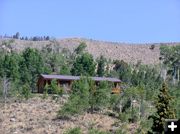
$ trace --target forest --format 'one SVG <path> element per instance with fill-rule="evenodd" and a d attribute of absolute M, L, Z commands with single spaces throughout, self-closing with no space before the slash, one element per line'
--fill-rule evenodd
<path fill-rule="evenodd" d="M 171 118 L 180 118 L 180 49 L 180 45 L 176 46 L 166 46 L 162 45 L 160 48 L 160 58 L 159 56 L 160 63 L 157 65 L 143 65 L 140 61 L 135 64 L 127 63 L 122 60 L 117 60 L 107 59 L 102 55 L 95 59 L 91 54 L 86 51 L 86 43 L 83 42 L 72 52 L 67 49 L 63 49 L 59 52 L 50 46 L 45 47 L 41 50 L 33 48 L 27 48 L 21 52 L 11 52 L 0 50 L 0 103 L 3 104 L 11 100 L 15 100 L 26 101 L 31 98 L 35 94 L 37 94 L 37 79 L 40 74 L 56 74 L 81 76 L 80 80 L 73 83 L 71 92 L 67 101 L 57 113 L 57 119 L 68 120 L 75 116 L 80 115 L 86 112 L 93 114 L 94 113 L 101 113 L 110 116 L 119 120 L 116 124 L 119 128 L 112 133 L 118 134 L 129 132 L 123 127 L 129 123 L 136 123 L 140 125 L 135 131 L 135 133 L 151 133 L 156 132 L 161 134 L 164 130 L 164 125 L 165 119 Z M 111 83 L 106 82 L 101 82 L 97 87 L 89 77 L 91 76 L 108 77 L 113 77 L 118 78 L 122 81 L 121 86 L 121 94 L 111 94 Z M 59 87 L 54 79 L 50 85 L 46 85 L 43 94 L 43 99 L 45 99 L 53 94 L 57 97 L 61 97 L 65 94 L 63 87 Z M 81 133 L 81 128 L 78 127 L 65 132 L 71 134 Z M 102 132 L 99 130 L 91 129 L 88 133 L 93 134 L 97 133 L 102 134 L 110 133 L 112 132 Z M 51 89 L 51 95 L 49 93 Z"/>

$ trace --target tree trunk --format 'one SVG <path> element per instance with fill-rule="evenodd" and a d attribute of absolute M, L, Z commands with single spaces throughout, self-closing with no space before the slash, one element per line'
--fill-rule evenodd
<path fill-rule="evenodd" d="M 180 71 L 179 73 L 179 68 L 178 66 L 177 75 L 177 79 L 179 83 L 179 79 Z"/>
<path fill-rule="evenodd" d="M 174 86 L 176 82 L 176 68 L 174 66 L 174 70 L 173 81 Z"/>
<path fill-rule="evenodd" d="M 6 105 L 8 91 L 9 90 L 9 86 L 10 84 L 9 79 L 5 78 L 7 77 L 5 75 L 3 78 L 3 86 L 2 84 L 3 88 L 3 92 L 4 102 Z"/>

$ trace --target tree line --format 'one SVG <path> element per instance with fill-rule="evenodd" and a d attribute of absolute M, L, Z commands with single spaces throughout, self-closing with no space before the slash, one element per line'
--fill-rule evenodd
<path fill-rule="evenodd" d="M 8 39 L 6 38 L 11 39 L 18 39 L 23 40 L 36 41 L 47 41 L 51 39 L 50 36 L 35 36 L 31 37 L 25 36 L 20 36 L 20 34 L 18 31 L 17 33 L 11 36 L 10 36 L 6 34 L 4 36 L 0 35 L 0 38 L 3 38 Z"/>

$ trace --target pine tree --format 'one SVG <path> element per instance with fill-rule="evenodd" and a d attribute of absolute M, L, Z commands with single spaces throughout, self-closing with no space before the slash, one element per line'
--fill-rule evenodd
<path fill-rule="evenodd" d="M 50 87 L 49 84 L 46 83 L 45 88 L 44 86 L 43 99 L 44 99 L 48 97 L 48 91 Z"/>
<path fill-rule="evenodd" d="M 75 75 L 93 76 L 95 72 L 96 65 L 95 63 L 92 55 L 88 53 L 83 53 L 83 54 L 78 56 L 75 61 L 73 65 L 73 67 L 71 71 L 72 74 Z"/>
<path fill-rule="evenodd" d="M 19 39 L 20 35 L 20 33 L 18 31 L 14 36 L 13 34 L 13 38 L 18 39 Z"/>
<path fill-rule="evenodd" d="M 114 66 L 113 70 L 117 71 L 119 75 L 119 78 L 123 81 L 129 83 L 131 82 L 131 77 L 132 73 L 131 75 L 131 69 L 129 65 L 125 62 L 123 60 L 119 61 L 120 60 L 115 60 L 114 63 L 115 66 Z"/>
<path fill-rule="evenodd" d="M 107 107 L 110 101 L 110 96 L 111 90 L 110 89 L 107 81 L 102 81 L 102 83 L 101 81 L 97 90 L 96 89 L 95 97 L 96 103 L 95 104 L 96 108 L 101 109 Z"/>
<path fill-rule="evenodd" d="M 27 101 L 31 96 L 31 92 L 29 84 L 25 83 L 22 87 L 21 90 L 21 95 L 23 99 L 24 97 Z"/>
<path fill-rule="evenodd" d="M 165 119 L 174 119 L 175 117 L 174 109 L 173 109 L 171 105 L 172 97 L 169 95 L 167 86 L 165 82 L 162 85 L 162 89 L 161 87 L 160 92 L 157 99 L 157 102 L 155 102 L 155 106 L 157 110 L 157 112 L 153 115 L 148 118 L 150 118 L 154 119 L 153 120 L 153 124 L 152 128 L 153 132 L 162 133 L 164 129 L 164 125 Z"/>
<path fill-rule="evenodd" d="M 90 87 L 89 92 L 89 100 L 90 110 L 92 114 L 94 111 L 94 110 L 96 103 L 96 93 L 97 89 L 96 88 L 95 81 L 94 81 L 91 79 L 89 79 L 88 82 Z"/>
<path fill-rule="evenodd" d="M 99 59 L 97 60 L 98 64 L 97 71 L 97 75 L 101 77 L 105 75 L 105 71 L 106 59 L 101 55 Z"/>
<path fill-rule="evenodd" d="M 43 59 L 41 54 L 40 56 L 40 52 L 36 49 L 28 48 L 22 53 L 22 58 L 23 58 L 21 62 L 20 61 L 20 66 L 22 66 L 20 71 L 22 76 L 21 77 L 22 81 L 27 80 L 27 81 L 30 86 L 33 92 L 36 88 L 36 83 L 38 75 L 42 73 L 44 70 L 44 64 Z M 22 73 L 26 73 L 26 75 L 24 74 Z M 26 70 L 24 71 L 21 70 Z"/>
<path fill-rule="evenodd" d="M 14 79 L 12 80 L 17 80 L 19 77 L 19 71 L 18 73 L 19 65 L 18 67 L 19 61 L 19 56 L 18 58 L 17 54 L 13 53 L 11 54 L 6 54 L 1 64 L 3 68 L 2 67 L 3 71 L 2 69 L 2 75 L 4 75 L 8 77 L 9 78 Z"/>
<path fill-rule="evenodd" d="M 60 69 L 60 74 L 65 75 L 70 75 L 71 73 L 70 72 L 70 68 L 67 64 L 63 64 L 61 68 Z"/>
<path fill-rule="evenodd" d="M 63 90 L 58 83 L 56 79 L 53 79 L 51 82 L 50 89 L 51 87 L 51 93 L 56 94 L 60 96 L 63 94 Z"/>
<path fill-rule="evenodd" d="M 76 54 L 82 54 L 86 47 L 87 47 L 86 43 L 82 42 L 80 44 L 74 51 Z"/>
<path fill-rule="evenodd" d="M 78 81 L 76 81 L 73 83 L 72 90 L 73 91 L 67 103 L 65 103 L 65 104 L 59 112 L 59 114 L 57 114 L 61 117 L 68 117 L 73 115 L 80 114 L 86 111 L 89 107 L 89 86 L 87 78 L 83 78 L 83 77 Z"/>

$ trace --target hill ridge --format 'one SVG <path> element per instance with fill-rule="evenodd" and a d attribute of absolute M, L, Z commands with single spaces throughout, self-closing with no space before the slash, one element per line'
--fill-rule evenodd
<path fill-rule="evenodd" d="M 168 43 L 149 43 L 141 44 L 123 43 L 104 41 L 102 41 L 84 38 L 79 38 L 75 37 L 77 38 L 66 38 L 53 40 L 47 41 L 29 41 L 13 39 L 9 46 L 3 46 L 3 41 L 7 41 L 11 39 L 0 39 L 0 49 L 6 49 L 4 48 L 10 49 L 9 51 L 13 50 L 18 52 L 23 50 L 28 47 L 39 49 L 41 49 L 44 47 L 48 46 L 55 47 L 55 49 L 62 50 L 62 48 L 64 48 L 68 49 L 72 52 L 81 42 L 86 42 L 87 46 L 86 50 L 90 53 L 96 58 L 100 56 L 101 55 L 105 56 L 107 59 L 118 60 L 123 60 L 126 62 L 135 64 L 136 63 L 140 61 L 141 61 L 142 64 L 158 64 L 159 62 L 160 52 L 159 47 L 162 45 L 180 45 L 180 43 L 176 42 Z M 150 49 L 152 44 L 153 45 L 155 46 L 154 49 Z"/>

